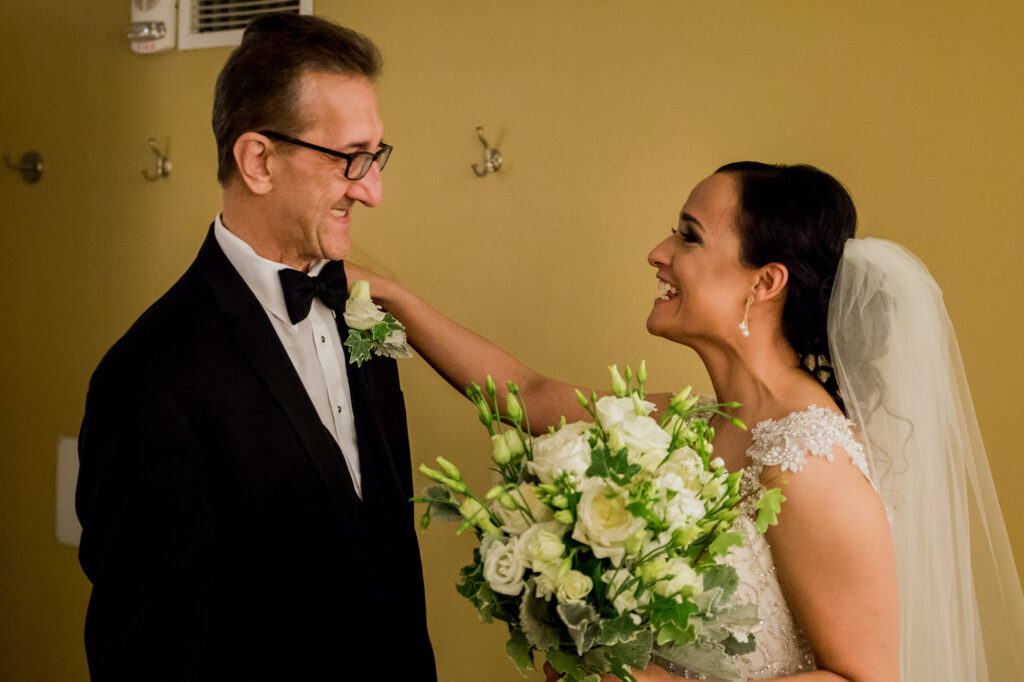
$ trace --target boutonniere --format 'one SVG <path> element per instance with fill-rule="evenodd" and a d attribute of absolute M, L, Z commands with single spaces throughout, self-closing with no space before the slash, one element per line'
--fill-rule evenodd
<path fill-rule="evenodd" d="M 364 280 L 358 280 L 353 282 L 343 317 L 349 329 L 348 337 L 343 344 L 349 351 L 349 362 L 360 366 L 374 354 L 397 359 L 412 357 L 412 352 L 406 342 L 405 327 L 390 313 L 384 311 L 371 300 L 369 289 L 369 283 Z"/>

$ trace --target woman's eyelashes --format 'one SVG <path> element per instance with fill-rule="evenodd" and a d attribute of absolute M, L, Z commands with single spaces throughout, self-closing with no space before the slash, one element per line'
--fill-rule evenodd
<path fill-rule="evenodd" d="M 671 231 L 675 234 L 679 234 L 684 242 L 694 244 L 700 244 L 700 238 L 691 228 L 687 227 L 681 229 L 677 227 L 673 227 Z"/>

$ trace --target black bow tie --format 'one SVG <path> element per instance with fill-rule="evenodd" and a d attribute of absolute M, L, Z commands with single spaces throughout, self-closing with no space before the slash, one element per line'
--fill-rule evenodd
<path fill-rule="evenodd" d="M 292 324 L 296 324 L 308 316 L 314 296 L 320 299 L 323 303 L 335 311 L 343 311 L 347 298 L 347 282 L 343 261 L 329 261 L 321 270 L 318 276 L 310 276 L 293 269 L 281 269 L 279 273 L 288 314 Z"/>

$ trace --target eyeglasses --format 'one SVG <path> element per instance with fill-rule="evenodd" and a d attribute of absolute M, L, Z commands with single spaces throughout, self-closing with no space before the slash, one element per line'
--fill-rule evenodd
<path fill-rule="evenodd" d="M 357 181 L 363 178 L 371 168 L 372 163 L 376 161 L 382 171 L 385 166 L 393 147 L 382 142 L 379 149 L 375 152 L 365 152 L 345 153 L 300 140 L 277 132 L 266 130 L 262 130 L 257 133 L 270 138 L 311 149 L 334 157 L 343 159 L 347 162 L 344 173 L 347 180 Z"/>

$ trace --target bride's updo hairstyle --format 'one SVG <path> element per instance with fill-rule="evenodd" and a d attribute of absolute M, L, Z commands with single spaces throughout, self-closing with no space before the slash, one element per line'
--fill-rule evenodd
<path fill-rule="evenodd" d="M 747 266 L 757 268 L 772 262 L 784 264 L 789 272 L 782 317 L 782 334 L 800 357 L 802 364 L 829 392 L 838 405 L 843 408 L 831 367 L 826 328 L 829 301 L 836 272 L 846 241 L 854 237 L 856 226 L 856 210 L 847 190 L 832 176 L 810 165 L 773 165 L 746 161 L 727 164 L 715 172 L 735 175 L 740 188 L 740 204 L 738 226 L 742 262 Z"/>

